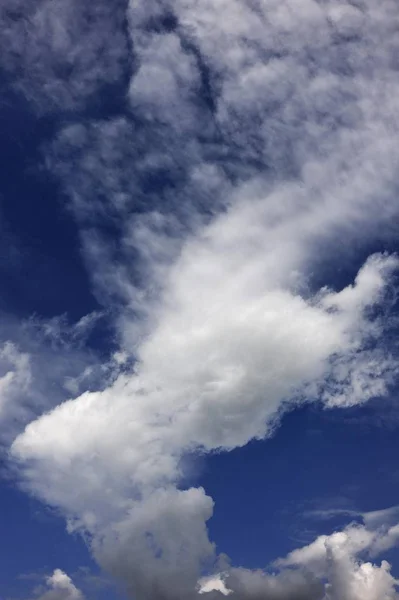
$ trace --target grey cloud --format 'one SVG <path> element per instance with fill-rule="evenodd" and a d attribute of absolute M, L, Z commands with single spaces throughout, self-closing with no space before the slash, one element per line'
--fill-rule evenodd
<path fill-rule="evenodd" d="M 196 597 L 196 584 L 201 573 L 201 569 L 214 559 L 214 546 L 210 543 L 205 523 L 212 515 L 213 503 L 201 488 L 181 491 L 172 488 L 166 489 L 161 488 L 132 510 L 119 522 L 114 522 L 93 539 L 92 548 L 94 555 L 101 565 L 124 584 L 130 597 L 145 598 L 149 597 L 159 600 L 182 600 Z"/>
<path fill-rule="evenodd" d="M 284 571 L 278 574 L 267 574 L 261 571 L 252 571 L 244 569 L 233 569 L 226 578 L 226 586 L 233 591 L 231 597 L 240 600 L 322 600 L 324 593 L 324 587 L 322 583 L 314 578 L 309 574 L 307 575 L 297 571 Z"/>

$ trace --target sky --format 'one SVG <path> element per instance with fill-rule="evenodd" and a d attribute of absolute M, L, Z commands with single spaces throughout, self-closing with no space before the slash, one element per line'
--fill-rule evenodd
<path fill-rule="evenodd" d="M 399 94 L 399 6 L 393 0 L 111 0 L 3 0 L 0 9 L 0 600 L 222 600 L 227 596 L 237 600 L 399 600 L 399 378 L 399 277 L 399 167 L 397 98 Z"/>

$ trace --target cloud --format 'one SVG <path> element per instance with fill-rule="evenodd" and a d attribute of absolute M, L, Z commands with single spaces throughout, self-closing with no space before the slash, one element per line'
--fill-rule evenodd
<path fill-rule="evenodd" d="M 368 529 L 375 530 L 381 528 L 385 528 L 393 526 L 397 524 L 399 515 L 399 506 L 396 505 L 388 508 L 372 511 L 362 512 L 348 508 L 324 508 L 304 511 L 303 515 L 304 517 L 324 521 L 338 517 L 344 517 L 361 520 Z"/>
<path fill-rule="evenodd" d="M 329 358 L 333 355 L 348 356 L 351 366 L 358 364 L 352 355 L 361 357 L 362 344 L 375 324 L 369 322 L 364 311 L 381 297 L 384 281 L 397 262 L 388 257 L 373 257 L 364 267 L 353 287 L 347 289 L 357 302 L 341 303 L 342 293 L 325 292 L 317 299 L 306 300 L 277 285 L 282 275 L 263 277 L 259 274 L 268 266 L 263 259 L 258 265 L 244 254 L 232 262 L 231 255 L 218 249 L 231 241 L 227 232 L 237 235 L 237 228 L 213 223 L 201 237 L 190 244 L 170 273 L 170 287 L 165 289 L 165 299 L 155 313 L 153 330 L 137 349 L 135 373 L 121 375 L 112 386 L 101 392 L 88 393 L 64 403 L 28 426 L 12 445 L 12 454 L 22 465 L 26 462 L 25 480 L 33 492 L 64 511 L 70 522 L 70 529 L 86 530 L 93 536 L 91 544 L 96 558 L 142 597 L 156 593 L 161 597 L 182 597 L 193 591 L 202 566 L 212 559 L 214 550 L 208 539 L 205 523 L 212 514 L 212 502 L 201 489 L 179 490 L 174 487 L 181 477 L 180 459 L 187 450 L 231 449 L 266 435 L 283 402 L 289 399 L 311 380 L 323 380 L 329 373 Z M 362 285 L 363 279 L 374 282 L 371 287 Z M 304 338 L 307 345 L 306 355 L 302 350 Z"/>
<path fill-rule="evenodd" d="M 84 600 L 84 597 L 82 593 L 74 584 L 69 576 L 60 569 L 56 569 L 51 576 L 47 577 L 46 582 L 47 586 L 49 589 L 39 596 L 38 600 Z"/>
<path fill-rule="evenodd" d="M 198 590 L 200 594 L 208 593 L 214 591 L 218 591 L 222 593 L 222 594 L 226 596 L 233 592 L 225 586 L 224 576 L 220 575 L 204 577 L 200 579 L 198 583 Z"/>
<path fill-rule="evenodd" d="M 365 560 L 369 557 L 378 555 L 382 552 L 397 545 L 398 541 L 397 525 L 392 526 L 382 525 L 380 521 L 373 523 L 379 527 L 366 527 L 362 525 L 350 525 L 342 531 L 337 531 L 329 535 L 322 535 L 309 545 L 292 551 L 286 558 L 278 560 L 274 565 L 275 572 L 232 568 L 201 582 L 201 593 L 210 594 L 210 598 L 221 598 L 220 594 L 216 597 L 214 590 L 220 590 L 223 594 L 230 593 L 233 598 L 246 599 L 266 598 L 272 600 L 311 600 L 395 600 L 399 597 L 396 589 L 399 584 L 391 575 L 389 562 L 383 560 L 380 566 Z M 381 518 L 385 512 L 391 517 L 391 508 L 386 511 L 379 511 Z"/>
<path fill-rule="evenodd" d="M 202 488 L 182 489 L 184 453 L 232 449 L 271 434 L 282 411 L 300 402 L 318 400 L 328 407 L 349 407 L 387 393 L 397 374 L 397 358 L 383 340 L 389 324 L 389 288 L 394 285 L 398 259 L 385 253 L 369 256 L 352 283 L 334 290 L 324 271 L 327 265 L 348 262 L 353 247 L 389 241 L 397 217 L 397 183 L 397 39 L 392 35 L 394 6 L 388 0 L 358 4 L 304 1 L 299 14 L 295 2 L 179 1 L 172 3 L 134 1 L 128 7 L 129 30 L 137 64 L 126 92 L 130 110 L 126 114 L 65 125 L 45 150 L 47 166 L 60 179 L 81 230 L 84 256 L 97 294 L 116 311 L 115 326 L 122 350 L 136 363 L 97 392 L 76 377 L 77 393 L 69 386 L 71 398 L 33 420 L 11 445 L 10 458 L 17 463 L 26 488 L 64 513 L 70 530 L 84 533 L 98 562 L 121 580 L 134 598 L 187 599 L 196 595 L 197 582 L 216 557 L 205 526 L 214 504 Z M 367 529 L 354 529 L 332 538 L 322 538 L 285 561 L 317 572 L 329 574 L 332 586 L 325 594 L 361 593 L 391 593 L 393 582 L 386 567 L 356 563 L 357 548 L 379 548 L 397 539 L 394 529 L 378 540 Z M 112 18 L 100 2 L 100 22 L 86 42 L 78 26 L 77 66 L 66 88 L 52 72 L 58 56 L 50 44 L 49 59 L 33 70 L 38 82 L 49 77 L 54 85 L 39 93 L 29 77 L 16 80 L 44 108 L 50 96 L 61 107 L 77 106 L 98 89 L 99 73 L 109 82 L 119 75 L 111 52 L 111 67 L 96 61 L 99 40 L 114 40 Z M 276 576 L 236 568 L 225 582 L 239 597 L 322 598 L 321 584 L 301 571 L 285 571 Z M 76 12 L 57 2 L 46 17 L 41 12 L 31 38 L 34 49 L 42 47 L 42 23 L 60 23 L 66 57 L 75 43 L 68 24 Z M 31 54 L 18 58 L 25 74 Z M 79 50 L 87 42 L 87 55 Z"/>
<path fill-rule="evenodd" d="M 278 573 L 270 573 L 260 570 L 252 570 L 241 568 L 233 568 L 225 572 L 199 580 L 199 594 L 206 594 L 207 599 L 221 600 L 223 596 L 230 596 L 239 600 L 253 599 L 284 600 L 320 600 L 324 599 L 324 585 L 309 573 L 299 571 L 289 570 Z"/>
<path fill-rule="evenodd" d="M 390 564 L 383 560 L 380 566 L 362 560 L 358 557 L 363 555 L 374 556 L 397 545 L 399 539 L 398 526 L 385 527 L 381 526 L 377 529 L 371 529 L 357 525 L 350 525 L 343 531 L 334 533 L 328 536 L 321 536 L 309 545 L 293 551 L 284 559 L 276 562 L 281 567 L 294 566 L 306 569 L 320 579 L 327 578 L 324 600 L 378 600 L 383 598 L 387 600 L 394 600 L 398 598 L 396 590 L 397 582 L 390 573 Z"/>
<path fill-rule="evenodd" d="M 394 525 L 398 522 L 399 512 L 399 506 L 396 505 L 386 509 L 384 509 L 362 513 L 363 518 L 366 526 L 372 529 L 376 529 L 381 526 Z"/>
<path fill-rule="evenodd" d="M 127 45 L 123 27 L 124 18 L 123 3 L 114 3 L 112 10 L 106 1 L 84 6 L 79 2 L 42 0 L 33 5 L 25 0 L 9 0 L 0 7 L 0 67 L 7 82 L 12 90 L 23 94 L 38 114 L 60 110 L 80 110 L 97 93 L 119 82 L 129 61 Z"/>
<path fill-rule="evenodd" d="M 393 600 L 397 598 L 396 587 L 396 582 L 390 573 L 390 564 L 383 560 L 380 567 L 369 563 L 357 564 L 349 559 L 345 556 L 337 556 L 338 552 L 334 550 L 331 553 L 335 562 L 331 579 L 332 583 L 328 587 L 325 600 L 378 600 L 382 598 L 386 600 Z"/>
<path fill-rule="evenodd" d="M 274 568 L 278 568 L 277 572 L 233 568 L 200 582 L 202 593 L 210 594 L 210 598 L 222 598 L 221 594 L 214 594 L 218 589 L 224 596 L 228 592 L 232 598 L 251 600 L 259 598 L 271 600 L 395 600 L 399 597 L 396 589 L 399 584 L 391 575 L 389 562 L 383 560 L 379 566 L 365 560 L 365 556 L 377 555 L 398 543 L 397 525 L 390 527 L 381 525 L 375 529 L 357 525 L 350 525 L 342 531 L 337 531 L 330 535 L 323 535 L 307 546 L 292 551 L 286 558 L 276 561 Z"/>
<path fill-rule="evenodd" d="M 0 353 L 1 374 L 0 379 L 0 419 L 3 418 L 15 396 L 25 392 L 31 382 L 31 369 L 29 359 L 29 355 L 19 352 L 17 348 L 10 342 L 5 342 L 2 346 Z"/>
<path fill-rule="evenodd" d="M 297 571 L 283 571 L 277 574 L 269 574 L 260 570 L 254 571 L 243 569 L 232 569 L 228 575 L 226 582 L 228 587 L 232 589 L 231 598 L 237 598 L 237 600 L 259 600 L 267 598 L 269 600 L 321 600 L 323 596 L 323 584 L 308 574 Z"/>
<path fill-rule="evenodd" d="M 73 323 L 69 322 L 66 315 L 45 320 L 38 317 L 32 317 L 23 321 L 17 321 L 12 315 L 2 313 L 0 323 L 0 444 L 1 452 L 5 452 L 17 435 L 22 432 L 26 425 L 40 415 L 48 411 L 74 394 L 87 389 L 99 389 L 107 385 L 121 371 L 127 368 L 123 354 L 117 353 L 105 362 L 90 345 L 89 339 L 105 316 L 94 312 Z"/>
<path fill-rule="evenodd" d="M 186 135 L 192 129 L 195 134 L 199 124 L 196 118 L 198 111 L 195 100 L 201 83 L 194 55 L 183 49 L 179 36 L 174 33 L 168 33 L 164 35 L 150 34 L 140 35 L 134 38 L 137 45 L 140 64 L 137 72 L 131 83 L 129 90 L 129 96 L 133 110 L 137 110 L 142 116 L 150 121 L 157 120 L 167 120 L 171 125 L 172 117 L 176 117 L 173 126 L 179 130 L 183 129 Z M 164 94 L 158 94 L 161 85 Z M 184 112 L 180 110 L 183 106 Z"/>

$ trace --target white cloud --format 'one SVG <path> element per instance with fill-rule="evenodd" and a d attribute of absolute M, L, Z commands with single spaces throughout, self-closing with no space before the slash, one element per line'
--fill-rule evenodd
<path fill-rule="evenodd" d="M 334 572 L 331 577 L 332 582 L 328 588 L 326 593 L 325 600 L 394 600 L 398 598 L 396 591 L 396 582 L 390 573 L 390 564 L 383 560 L 380 567 L 369 563 L 358 564 L 345 557 L 338 557 L 334 555 L 334 561 L 336 561 Z"/>
<path fill-rule="evenodd" d="M 18 323 L 12 315 L 2 313 L 0 320 L 0 451 L 3 452 L 28 423 L 68 398 L 71 394 L 76 395 L 87 389 L 101 389 L 117 376 L 125 367 L 120 358 L 111 357 L 107 363 L 101 362 L 97 354 L 87 346 L 87 339 L 95 328 L 101 316 L 96 313 L 87 315 L 75 323 L 69 323 L 65 316 L 45 320 L 35 317 Z"/>
<path fill-rule="evenodd" d="M 276 561 L 277 572 L 255 571 L 233 568 L 200 582 L 202 593 L 211 594 L 210 598 L 219 598 L 212 593 L 220 588 L 221 581 L 223 592 L 227 589 L 233 598 L 254 600 L 258 598 L 285 600 L 375 600 L 397 600 L 399 596 L 396 590 L 399 583 L 390 573 L 390 564 L 383 560 L 380 566 L 367 561 L 368 557 L 377 555 L 384 551 L 397 545 L 399 538 L 397 525 L 387 526 L 379 523 L 385 512 L 389 518 L 393 510 L 378 511 L 378 528 L 350 525 L 342 531 L 337 531 L 330 535 L 323 535 L 307 546 L 292 551 L 286 558 Z"/>
<path fill-rule="evenodd" d="M 378 554 L 396 545 L 398 541 L 397 525 L 392 527 L 382 526 L 376 529 L 355 525 L 351 525 L 342 531 L 337 531 L 330 535 L 323 535 L 307 546 L 294 550 L 284 559 L 277 560 L 274 566 L 278 568 L 277 572 L 231 568 L 219 575 L 200 581 L 201 592 L 211 594 L 211 598 L 221 598 L 214 594 L 214 590 L 228 590 L 232 598 L 247 599 L 267 598 L 271 600 L 311 600 L 396 600 L 399 596 L 396 590 L 399 583 L 390 573 L 390 564 L 383 560 L 380 566 L 367 561 L 367 557 Z"/>
<path fill-rule="evenodd" d="M 214 591 L 218 591 L 222 593 L 222 594 L 226 596 L 233 592 L 229 589 L 228 589 L 225 583 L 224 578 L 221 574 L 217 574 L 219 575 L 201 578 L 198 583 L 198 590 L 200 594 L 208 593 Z"/>
<path fill-rule="evenodd" d="M 84 597 L 82 593 L 74 584 L 69 576 L 60 569 L 56 569 L 51 576 L 47 577 L 46 583 L 49 589 L 42 594 L 37 600 L 84 600 Z"/>
<path fill-rule="evenodd" d="M 221 576 L 215 576 L 209 580 L 211 585 L 202 587 L 202 593 L 210 593 L 212 598 L 219 598 L 211 592 L 219 589 L 219 582 L 223 583 L 223 594 L 227 586 L 232 598 L 249 599 L 267 598 L 273 600 L 398 600 L 396 588 L 399 583 L 390 575 L 390 564 L 383 560 L 380 566 L 360 559 L 358 555 L 365 552 L 370 552 L 378 538 L 382 538 L 387 534 L 376 531 L 369 531 L 362 527 L 351 527 L 340 532 L 336 532 L 329 536 L 321 536 L 314 542 L 308 546 L 294 551 L 285 559 L 278 561 L 281 570 L 277 573 L 269 573 L 262 571 L 252 571 L 245 569 L 232 569 Z"/>
<path fill-rule="evenodd" d="M 398 596 L 396 589 L 398 583 L 390 573 L 390 564 L 383 560 L 380 566 L 367 562 L 358 557 L 365 554 L 369 556 L 375 556 L 388 549 L 397 545 L 399 540 L 399 530 L 397 525 L 388 528 L 368 529 L 363 526 L 352 526 L 347 527 L 344 531 L 334 533 L 328 536 L 321 536 L 309 545 L 291 552 L 286 558 L 276 562 L 281 567 L 294 566 L 306 569 L 321 579 L 327 579 L 324 600 L 396 600 Z"/>
<path fill-rule="evenodd" d="M 335 312 L 323 307 L 326 298 L 305 300 L 283 285 L 284 271 L 276 273 L 274 264 L 258 259 L 256 226 L 237 230 L 231 213 L 213 224 L 186 246 L 178 262 L 172 267 L 162 302 L 153 313 L 154 328 L 137 349 L 138 362 L 133 375 L 122 375 L 104 392 L 88 393 L 63 404 L 31 424 L 11 447 L 15 458 L 30 465 L 25 477 L 34 492 L 62 509 L 70 520 L 70 528 L 84 528 L 94 536 L 93 549 L 100 562 L 125 579 L 128 586 L 136 586 L 143 597 L 156 585 L 159 594 L 183 594 L 194 588 L 201 564 L 212 556 L 213 550 L 207 539 L 205 523 L 212 513 L 212 503 L 202 490 L 177 491 L 174 486 L 179 479 L 179 461 L 185 450 L 223 448 L 228 449 L 243 445 L 252 438 L 267 435 L 269 422 L 288 399 L 310 380 L 321 380 L 329 374 L 328 359 L 332 354 L 347 355 L 355 366 L 354 351 L 361 357 L 364 330 L 368 334 L 369 323 L 364 312 L 368 301 L 338 307 L 338 292 Z M 373 306 L 384 285 L 384 278 L 397 263 L 388 257 L 374 257 L 363 268 L 366 274 L 360 275 L 351 290 L 360 299 L 363 276 L 377 282 L 372 292 L 367 288 L 365 294 Z M 147 553 L 148 572 L 141 567 L 143 553 Z M 226 247 L 242 249 L 238 256 L 225 251 Z M 328 292 L 329 303 L 334 301 L 334 293 Z M 234 246 L 237 235 L 241 243 Z"/>

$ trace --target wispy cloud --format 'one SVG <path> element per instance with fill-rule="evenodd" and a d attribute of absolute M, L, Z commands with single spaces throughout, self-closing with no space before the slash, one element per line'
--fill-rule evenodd
<path fill-rule="evenodd" d="M 42 0 L 33 4 L 24 0 L 9 0 L 0 7 L 1 32 L 0 37 L 0 65 L 12 89 L 25 95 L 34 110 L 41 114 L 49 112 L 82 109 L 93 96 L 108 85 L 116 84 L 123 76 L 123 66 L 128 47 L 124 31 L 124 4 L 115 2 L 112 7 L 106 2 L 84 5 L 80 2 L 59 0 L 54 1 Z"/>

